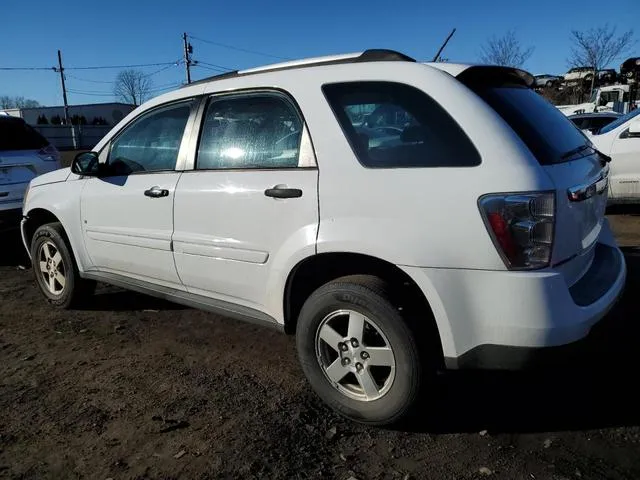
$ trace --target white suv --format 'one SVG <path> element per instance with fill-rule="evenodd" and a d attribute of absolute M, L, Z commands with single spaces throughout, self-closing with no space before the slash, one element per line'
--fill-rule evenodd
<path fill-rule="evenodd" d="M 418 394 L 440 368 L 518 368 L 531 358 L 532 349 L 542 351 L 582 339 L 616 302 L 625 282 L 626 266 L 604 216 L 608 187 L 606 158 L 589 145 L 584 135 L 558 110 L 529 88 L 534 77 L 512 68 L 421 63 L 389 50 L 370 50 L 363 53 L 275 65 L 206 79 L 155 99 L 133 111 L 89 153 L 80 154 L 69 168 L 34 179 L 25 204 L 22 231 L 40 289 L 51 304 L 65 308 L 84 300 L 97 280 L 294 333 L 303 369 L 318 396 L 347 417 L 372 424 L 394 423 L 420 402 Z"/>

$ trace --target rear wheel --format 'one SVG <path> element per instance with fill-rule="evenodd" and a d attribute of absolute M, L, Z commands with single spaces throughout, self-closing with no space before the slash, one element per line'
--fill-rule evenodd
<path fill-rule="evenodd" d="M 95 282 L 85 280 L 80 278 L 75 260 L 67 243 L 65 234 L 61 224 L 57 222 L 43 225 L 35 231 L 31 244 L 31 254 L 34 274 L 38 285 L 48 302 L 60 308 L 69 308 L 79 304 L 92 294 L 95 287 Z"/>
<path fill-rule="evenodd" d="M 306 301 L 300 313 L 296 336 L 299 357 L 304 371 L 313 389 L 329 405 L 341 414 L 353 420 L 368 424 L 383 425 L 397 422 L 410 411 L 417 399 L 421 384 L 423 367 L 413 333 L 398 310 L 393 304 L 383 282 L 375 277 L 353 276 L 333 281 L 316 290 Z"/>

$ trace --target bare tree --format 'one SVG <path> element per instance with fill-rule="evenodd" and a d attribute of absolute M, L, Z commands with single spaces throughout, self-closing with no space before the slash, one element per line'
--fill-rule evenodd
<path fill-rule="evenodd" d="M 570 66 L 575 67 L 590 67 L 594 70 L 591 79 L 591 92 L 593 91 L 595 79 L 597 75 L 597 71 L 607 66 L 613 61 L 628 51 L 634 43 L 632 30 L 627 31 L 618 36 L 616 34 L 616 27 L 603 26 L 585 31 L 572 30 L 571 34 L 572 47 L 569 62 Z"/>
<path fill-rule="evenodd" d="M 114 93 L 117 98 L 125 103 L 139 105 L 149 98 L 152 85 L 151 79 L 141 71 L 130 69 L 120 71 L 115 80 Z"/>
<path fill-rule="evenodd" d="M 7 108 L 5 109 L 14 108 L 35 108 L 41 106 L 39 102 L 31 99 L 27 99 L 22 96 L 11 97 L 11 96 L 4 95 L 0 97 L 0 108 Z"/>
<path fill-rule="evenodd" d="M 499 37 L 494 36 L 488 39 L 486 44 L 482 46 L 480 59 L 483 63 L 519 68 L 527 61 L 534 51 L 534 47 L 523 47 L 513 30 L 506 32 L 503 36 Z"/>

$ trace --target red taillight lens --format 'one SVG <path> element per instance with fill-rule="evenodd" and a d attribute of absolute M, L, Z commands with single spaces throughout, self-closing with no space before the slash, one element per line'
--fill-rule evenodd
<path fill-rule="evenodd" d="M 493 212 L 488 215 L 488 220 L 497 240 L 505 254 L 511 260 L 515 259 L 516 253 L 517 251 L 507 223 L 499 213 Z"/>
<path fill-rule="evenodd" d="M 528 269 L 543 268 L 549 265 L 552 253 L 555 218 L 555 196 L 554 192 L 544 193 L 508 194 L 487 195 L 482 197 L 479 202 L 481 212 L 486 221 L 489 232 L 496 247 L 503 258 L 508 268 L 513 269 Z"/>

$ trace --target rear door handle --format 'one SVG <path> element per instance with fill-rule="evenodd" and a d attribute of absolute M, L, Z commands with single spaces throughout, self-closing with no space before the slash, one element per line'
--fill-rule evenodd
<path fill-rule="evenodd" d="M 303 193 L 301 189 L 293 188 L 289 188 L 285 185 L 277 185 L 265 190 L 264 194 L 269 197 L 276 198 L 300 198 Z"/>
<path fill-rule="evenodd" d="M 155 198 L 166 197 L 169 195 L 169 191 L 166 189 L 162 189 L 158 186 L 154 186 L 144 191 L 144 195 L 148 197 Z"/>

